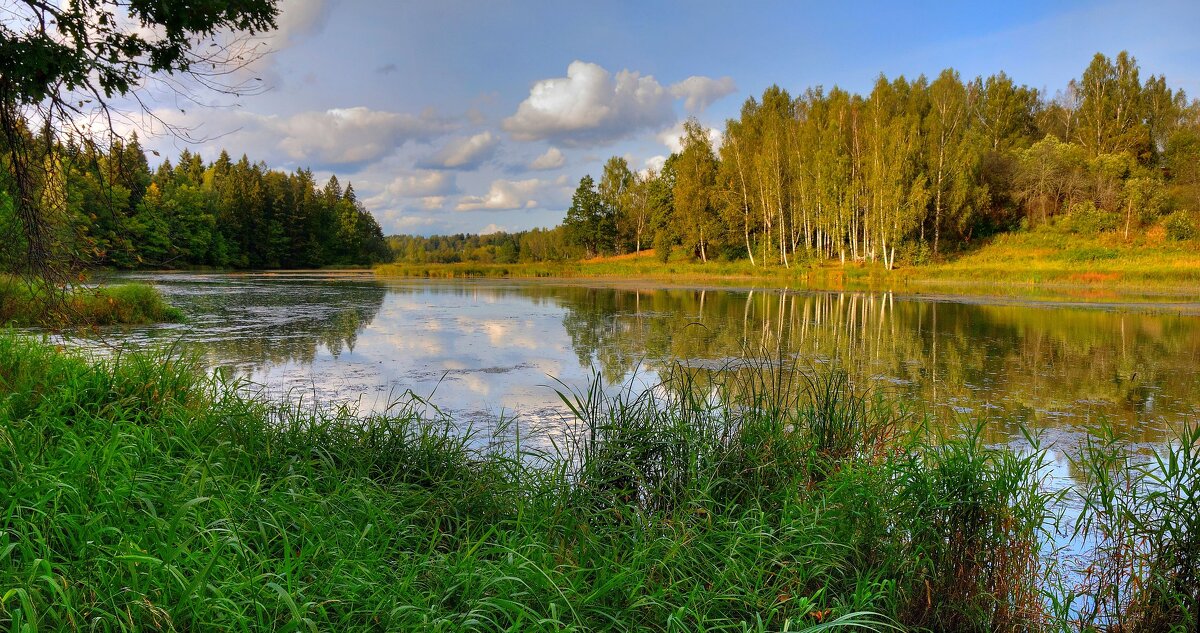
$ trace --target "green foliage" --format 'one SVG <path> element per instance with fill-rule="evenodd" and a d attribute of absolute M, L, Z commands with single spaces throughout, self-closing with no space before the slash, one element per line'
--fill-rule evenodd
<path fill-rule="evenodd" d="M 1180 241 L 1194 239 L 1197 234 L 1197 223 L 1192 213 L 1185 210 L 1177 210 L 1166 217 L 1163 224 L 1167 234 L 1171 239 Z"/>
<path fill-rule="evenodd" d="M 1071 232 L 1086 235 L 1092 235 L 1113 230 L 1118 226 L 1119 218 L 1114 214 L 1098 210 L 1091 201 L 1083 201 L 1071 206 L 1067 220 Z"/>
<path fill-rule="evenodd" d="M 288 174 L 269 170 L 262 164 L 252 164 L 245 156 L 233 163 L 224 151 L 216 162 L 206 165 L 200 156 L 184 149 L 175 166 L 166 160 L 152 173 L 135 134 L 128 143 L 117 141 L 105 152 L 95 147 L 62 149 L 61 173 L 67 194 L 66 209 L 72 228 L 71 242 L 90 264 L 124 269 L 205 266 L 224 268 L 302 268 L 343 265 L 369 265 L 391 260 L 391 254 L 378 223 L 357 198 L 351 185 L 343 191 L 335 177 L 320 190 L 307 169 Z M 0 223 L 4 223 L 4 210 L 0 206 Z"/>
<path fill-rule="evenodd" d="M 205 3 L 183 12 L 163 3 L 141 0 L 125 3 L 114 0 L 80 0 L 63 6 L 25 0 L 20 0 L 5 9 L 12 13 L 11 24 L 19 24 L 22 30 L 12 30 L 8 24 L 0 32 L 0 73 L 3 78 L 5 98 L 21 104 L 38 103 L 63 91 L 79 91 L 110 97 L 132 91 L 147 73 L 189 71 L 193 64 L 206 59 L 191 50 L 195 39 L 227 29 L 255 34 L 274 29 L 278 9 L 274 0 L 229 0 Z M 124 25 L 128 18 L 146 30 L 127 29 Z"/>
<path fill-rule="evenodd" d="M 715 373 L 678 365 L 664 371 L 660 388 L 608 396 L 601 382 L 561 394 L 577 424 L 549 450 L 509 425 L 486 437 L 464 430 L 446 417 L 422 417 L 420 400 L 401 401 L 385 416 L 361 416 L 346 408 L 306 408 L 254 399 L 185 358 L 137 352 L 90 360 L 9 332 L 0 337 L 0 495 L 9 504 L 0 536 L 0 626 L 17 630 L 121 629 L 126 630 L 818 630 L 856 626 L 870 630 L 1059 630 L 1097 612 L 1088 605 L 1118 606 L 1123 631 L 1186 629 L 1196 621 L 1197 430 L 1186 431 L 1151 461 L 1132 461 L 1130 447 L 1109 442 L 1085 446 L 1076 467 L 1088 477 L 1080 530 L 1099 536 L 1091 570 L 1125 572 L 1119 595 L 1108 585 L 1086 585 L 1074 594 L 1051 583 L 1047 543 L 1057 497 L 1042 486 L 1046 452 L 985 447 L 978 426 L 954 436 L 931 435 L 900 404 L 854 386 L 838 369 L 813 373 L 776 361 L 742 362 Z M 1059 613 L 1050 604 L 1075 605 Z"/>
<path fill-rule="evenodd" d="M 1077 496 L 1083 510 L 1076 524 L 1076 535 L 1092 545 L 1088 557 L 1095 562 L 1085 573 L 1078 609 L 1081 627 L 1107 626 L 1110 630 L 1147 631 L 1194 631 L 1200 624 L 1200 481 L 1200 426 L 1183 427 L 1167 445 L 1146 460 L 1130 442 L 1119 437 L 1108 427 L 1085 440 L 1074 463 L 1086 479 Z"/>
<path fill-rule="evenodd" d="M 23 326 L 35 325 L 53 327 L 92 325 L 141 324 L 183 321 L 183 313 L 166 303 L 154 287 L 144 284 L 134 283 L 94 288 L 79 287 L 68 290 L 57 289 L 42 282 L 0 275 L 0 325 L 9 324 Z"/>
<path fill-rule="evenodd" d="M 568 243 L 584 248 L 587 258 L 612 251 L 616 231 L 615 212 L 595 188 L 593 179 L 589 176 L 584 176 L 579 183 L 563 222 L 563 229 Z"/>

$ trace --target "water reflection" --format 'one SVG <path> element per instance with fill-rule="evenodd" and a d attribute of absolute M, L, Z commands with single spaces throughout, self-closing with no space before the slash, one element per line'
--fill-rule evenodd
<path fill-rule="evenodd" d="M 839 363 L 856 377 L 925 403 L 941 419 L 988 416 L 994 442 L 1018 437 L 1017 424 L 1059 433 L 1070 433 L 1105 418 L 1143 442 L 1157 442 L 1169 426 L 1200 414 L 1200 318 L 1186 313 L 921 300 L 885 294 L 692 289 L 667 290 L 517 282 L 378 281 L 368 276 L 150 276 L 190 316 L 188 325 L 128 330 L 119 335 L 137 344 L 168 340 L 199 349 L 210 364 L 231 368 L 281 394 L 318 401 L 351 400 L 368 409 L 380 409 L 406 389 L 431 397 L 435 404 L 475 420 L 518 414 L 523 423 L 541 431 L 562 426 L 563 408 L 552 388 L 586 383 L 595 367 L 609 383 L 620 384 L 636 373 L 649 382 L 657 369 L 679 358 L 700 367 L 716 367 L 747 354 L 798 359 L 803 364 Z"/>

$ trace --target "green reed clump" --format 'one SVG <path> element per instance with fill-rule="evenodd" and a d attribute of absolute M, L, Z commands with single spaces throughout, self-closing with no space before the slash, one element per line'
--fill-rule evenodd
<path fill-rule="evenodd" d="M 1044 452 L 984 447 L 979 426 L 955 436 L 936 435 L 886 395 L 856 385 L 834 367 L 812 372 L 776 358 L 707 371 L 680 366 L 664 371 L 654 388 L 610 394 L 599 381 L 561 396 L 574 412 L 574 429 L 548 448 L 510 424 L 489 435 L 471 432 L 413 399 L 402 400 L 384 416 L 276 403 L 248 394 L 246 386 L 207 375 L 189 359 L 143 352 L 92 360 L 10 332 L 0 335 L 0 500 L 0 628 L 15 630 L 564 630 L 751 631 L 855 629 L 959 631 L 1050 630 L 1061 624 L 1047 614 L 1045 546 L 1054 499 L 1040 482 Z M 1137 599 L 1121 602 L 1138 621 L 1184 623 L 1195 603 L 1194 513 L 1196 452 L 1178 445 L 1161 459 L 1154 484 L 1176 495 L 1140 496 L 1141 526 L 1159 526 L 1155 549 L 1168 552 L 1145 565 Z"/>
<path fill-rule="evenodd" d="M 1034 450 L 1024 456 L 1011 450 L 985 447 L 982 441 L 983 424 L 964 430 L 954 441 L 941 437 L 926 450 L 911 451 L 897 463 L 893 506 L 898 520 L 895 527 L 901 535 L 898 551 L 890 554 L 903 565 L 898 607 L 905 622 L 938 631 L 995 631 L 1038 630 L 1050 621 L 1041 598 L 1047 563 L 1042 556 L 1042 546 L 1048 539 L 1055 497 L 1043 487 L 1044 454 L 1030 437 Z"/>
<path fill-rule="evenodd" d="M 1082 562 L 1082 584 L 1071 598 L 1081 601 L 1077 617 L 1078 626 L 1121 631 L 1192 631 L 1200 627 L 1200 426 L 1188 426 L 1178 431 L 1174 439 L 1155 451 L 1140 450 L 1106 428 L 1084 441 L 1075 465 L 1084 472 L 1085 484 L 1079 495 L 1083 508 L 1075 530 L 1091 548 Z"/>
<path fill-rule="evenodd" d="M 78 287 L 66 289 L 50 286 L 41 281 L 0 275 L 0 325 L 61 327 L 178 322 L 183 321 L 183 312 L 167 304 L 158 290 L 148 284 L 132 283 L 94 288 Z"/>

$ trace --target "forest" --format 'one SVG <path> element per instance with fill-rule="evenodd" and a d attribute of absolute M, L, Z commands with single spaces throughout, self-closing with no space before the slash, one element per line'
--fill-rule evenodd
<path fill-rule="evenodd" d="M 775 85 L 745 102 L 737 119 L 727 120 L 717 139 L 693 118 L 685 123 L 681 151 L 668 157 L 661 169 L 634 170 L 624 157 L 609 158 L 597 183 L 589 174 L 581 179 L 561 227 L 509 234 L 389 238 L 397 261 L 415 263 L 554 261 L 637 252 L 652 246 L 664 262 L 673 250 L 700 261 L 746 259 L 756 266 L 789 266 L 799 262 L 822 261 L 923 264 L 972 247 L 993 234 L 1022 231 L 1055 231 L 1082 237 L 1110 231 L 1125 238 L 1161 232 L 1164 239 L 1185 240 L 1196 236 L 1200 194 L 1200 103 L 1170 86 L 1162 74 L 1142 78 L 1136 59 L 1123 51 L 1113 59 L 1098 52 L 1081 76 L 1053 95 L 1016 82 L 1004 73 L 967 80 L 949 68 L 932 80 L 879 77 L 868 95 L 815 87 L 796 97 Z"/>
<path fill-rule="evenodd" d="M 57 143 L 39 159 L 46 165 L 40 207 L 55 218 L 67 250 L 83 264 L 120 269 L 161 269 L 193 267 L 236 268 L 304 268 L 343 265 L 367 265 L 391 259 L 380 226 L 358 199 L 350 183 L 343 188 L 335 175 L 321 187 L 307 168 L 288 173 L 270 169 L 263 163 L 253 163 L 244 155 L 235 163 L 224 150 L 214 162 L 206 163 L 199 154 L 184 150 L 175 163 L 165 159 L 153 172 L 135 133 L 126 141 L 116 137 L 106 149 L 91 141 Z M 12 172 L 0 166 L 0 231 L 11 236 L 23 235 L 14 216 Z M 0 244 L 0 270 L 14 270 L 25 249 L 19 238 Z M 48 144 L 33 137 L 27 147 L 44 148 Z"/>

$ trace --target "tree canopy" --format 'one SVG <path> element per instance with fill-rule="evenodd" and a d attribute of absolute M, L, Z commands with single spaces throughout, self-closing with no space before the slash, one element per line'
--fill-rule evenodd
<path fill-rule="evenodd" d="M 239 92 L 239 87 L 231 72 L 252 61 L 257 52 L 237 36 L 261 33 L 276 28 L 277 0 L 210 0 L 188 4 L 150 0 L 74 0 L 64 3 L 35 0 L 5 0 L 0 6 L 5 16 L 0 22 L 0 137 L 7 160 L 7 189 L 14 192 L 10 202 L 23 234 L 25 253 L 21 271 L 44 277 L 59 279 L 78 258 L 63 238 L 65 214 L 50 203 L 61 160 L 55 153 L 57 139 L 66 134 L 79 136 L 79 142 L 95 142 L 92 131 L 77 128 L 78 118 L 96 112 L 111 134 L 110 99 L 131 94 L 154 76 L 186 74 L 206 88 Z"/>

